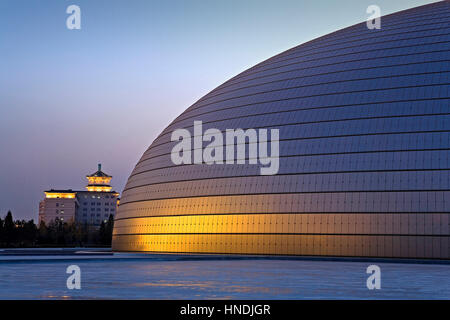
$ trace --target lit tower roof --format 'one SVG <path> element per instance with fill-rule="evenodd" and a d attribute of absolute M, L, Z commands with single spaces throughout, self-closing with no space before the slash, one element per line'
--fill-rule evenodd
<path fill-rule="evenodd" d="M 88 184 L 86 187 L 88 191 L 103 192 L 109 192 L 113 189 L 112 188 L 109 184 L 112 178 L 112 176 L 108 175 L 101 170 L 101 164 L 98 164 L 98 170 L 94 173 L 85 177 L 88 179 Z"/>

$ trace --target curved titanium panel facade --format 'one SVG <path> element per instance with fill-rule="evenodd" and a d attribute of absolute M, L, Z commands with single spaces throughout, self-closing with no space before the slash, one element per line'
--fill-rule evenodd
<path fill-rule="evenodd" d="M 381 17 L 381 30 L 370 30 L 362 23 L 324 36 L 286 51 L 251 68 L 226 82 L 199 100 L 173 121 L 157 138 L 143 155 L 128 180 L 115 221 L 112 249 L 119 251 L 197 253 L 308 255 L 424 258 L 449 259 L 450 176 L 450 2 L 444 1 Z M 171 132 L 182 127 L 193 133 L 193 121 L 203 121 L 203 129 L 270 128 L 280 129 L 280 162 L 278 175 L 264 176 L 259 174 L 259 166 L 247 164 L 222 165 L 214 164 L 173 165 L 170 154 L 175 142 L 171 142 Z"/>

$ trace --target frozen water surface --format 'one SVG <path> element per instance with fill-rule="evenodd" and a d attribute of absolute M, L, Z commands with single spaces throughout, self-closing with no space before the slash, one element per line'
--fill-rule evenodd
<path fill-rule="evenodd" d="M 331 261 L 262 258 L 246 258 L 222 259 L 218 257 L 179 256 L 173 255 L 118 254 L 101 256 L 93 252 L 86 256 L 62 255 L 15 255 L 3 256 L 0 251 L 0 299 L 450 299 L 450 264 L 420 264 L 375 262 Z M 372 264 L 377 264 L 381 269 L 381 290 L 368 290 L 366 286 L 367 277 L 366 268 Z M 73 263 L 81 268 L 81 290 L 69 290 L 66 286 L 67 277 L 66 268 Z"/>

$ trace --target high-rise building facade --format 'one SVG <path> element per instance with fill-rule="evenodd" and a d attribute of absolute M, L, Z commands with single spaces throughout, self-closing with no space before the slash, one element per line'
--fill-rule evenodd
<path fill-rule="evenodd" d="M 96 172 L 85 177 L 88 179 L 87 191 L 59 190 L 52 189 L 45 192 L 45 199 L 40 202 L 39 209 L 39 222 L 44 221 L 47 225 L 52 221 L 76 222 L 93 226 L 99 226 L 103 220 L 105 223 L 111 215 L 115 216 L 119 200 L 117 192 L 113 191 L 110 182 L 113 177 L 104 173 L 101 169 L 100 163 Z"/>
<path fill-rule="evenodd" d="M 48 225 L 51 221 L 74 222 L 76 217 L 77 205 L 76 192 L 70 189 L 66 190 L 56 190 L 52 189 L 44 192 L 46 197 L 40 202 L 39 207 L 39 223 L 44 222 Z"/>
<path fill-rule="evenodd" d="M 112 249 L 122 251 L 193 253 L 308 255 L 422 258 L 449 259 L 450 253 L 450 2 L 443 1 L 381 17 L 381 29 L 370 29 L 365 22 L 340 30 L 285 51 L 243 72 L 207 94 L 175 119 L 157 138 L 142 156 L 128 180 L 115 221 Z M 193 121 L 202 121 L 204 130 L 216 129 L 223 133 L 228 129 L 279 129 L 279 172 L 275 175 L 260 175 L 259 166 L 252 164 L 175 164 L 171 159 L 173 148 L 178 142 L 170 138 L 175 129 L 184 129 L 194 136 Z"/>

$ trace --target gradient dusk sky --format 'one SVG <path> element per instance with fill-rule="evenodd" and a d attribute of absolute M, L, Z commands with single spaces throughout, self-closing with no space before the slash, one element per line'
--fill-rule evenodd
<path fill-rule="evenodd" d="M 39 202 L 43 197 L 43 191 L 52 188 L 85 189 L 86 175 L 96 171 L 97 163 L 102 163 L 104 171 L 113 176 L 112 184 L 115 190 L 121 192 L 132 169 L 144 151 L 169 122 L 202 96 L 233 76 L 274 55 L 299 44 L 336 30 L 367 20 L 366 8 L 372 4 L 380 5 L 383 15 L 436 1 L 404 0 L 220 0 L 110 1 L 96 0 L 0 0 L 0 218 L 10 209 L 15 218 L 37 219 Z M 66 9 L 71 3 L 81 7 L 81 30 L 67 30 L 66 25 Z"/>

